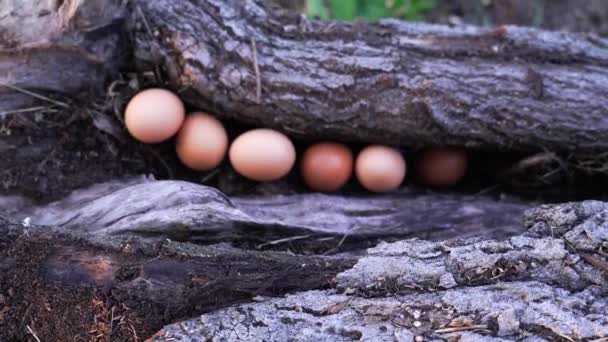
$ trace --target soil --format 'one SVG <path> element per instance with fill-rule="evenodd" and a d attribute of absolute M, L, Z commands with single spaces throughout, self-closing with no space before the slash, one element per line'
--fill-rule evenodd
<path fill-rule="evenodd" d="M 0 121 L 0 151 L 3 157 L 0 163 L 0 190 L 5 194 L 18 194 L 27 196 L 35 200 L 47 201 L 60 198 L 77 188 L 142 172 L 148 167 L 146 160 L 134 144 L 121 142 L 106 134 L 101 133 L 93 123 L 92 117 L 85 111 L 79 112 L 76 107 L 58 112 L 47 112 L 43 111 L 26 114 L 8 115 Z"/>
<path fill-rule="evenodd" d="M 36 341 L 35 335 L 42 341 L 138 341 L 153 334 L 161 327 L 158 322 L 150 322 L 141 314 L 131 309 L 122 303 L 115 301 L 105 293 L 103 288 L 95 287 L 72 287 L 55 284 L 44 277 L 43 265 L 45 260 L 62 247 L 55 238 L 40 236 L 17 235 L 9 233 L 0 235 L 0 341 Z"/>

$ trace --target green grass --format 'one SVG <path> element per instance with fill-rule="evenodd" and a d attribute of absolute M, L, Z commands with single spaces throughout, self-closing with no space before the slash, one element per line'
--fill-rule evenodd
<path fill-rule="evenodd" d="M 433 8 L 435 4 L 435 0 L 307 0 L 307 15 L 312 18 L 316 18 L 324 20 L 333 19 L 345 21 L 351 21 L 360 19 L 372 22 L 378 21 L 379 19 L 393 17 L 408 20 L 420 20 L 423 13 Z"/>

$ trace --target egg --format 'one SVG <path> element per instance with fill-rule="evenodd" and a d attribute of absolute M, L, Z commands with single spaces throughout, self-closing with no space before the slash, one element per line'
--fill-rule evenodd
<path fill-rule="evenodd" d="M 185 117 L 185 108 L 180 98 L 169 90 L 157 88 L 152 88 L 140 92 L 131 99 L 126 107 L 124 120 L 127 129 L 134 138 L 145 143 L 159 143 L 168 139 L 175 135 L 181 127 Z"/>
<path fill-rule="evenodd" d="M 442 147 L 435 147 L 423 150 L 415 165 L 417 177 L 427 185 L 441 187 L 455 185 L 463 179 L 466 173 L 468 165 L 468 157 L 466 151 L 458 148 Z"/>
<path fill-rule="evenodd" d="M 355 171 L 357 178 L 363 187 L 373 192 L 389 192 L 398 188 L 404 180 L 406 173 L 406 163 L 401 153 L 397 150 L 388 146 L 376 145 L 372 145 L 363 149 L 358 155 L 355 164 Z"/>
<path fill-rule="evenodd" d="M 183 164 L 194 170 L 201 171 L 208 171 L 218 166 L 224 160 L 228 146 L 228 137 L 225 129 L 221 122 L 209 114 L 201 112 L 195 112 L 189 114 L 186 118 L 176 137 L 176 151 L 179 158 Z"/>
<path fill-rule="evenodd" d="M 243 176 L 252 180 L 263 182 L 271 181 L 279 179 L 288 174 L 294 165 L 296 157 L 295 147 L 288 137 L 277 131 L 265 128 L 251 130 L 242 134 L 235 139 L 229 149 L 229 158 L 232 165 L 237 172 Z"/>
<path fill-rule="evenodd" d="M 324 192 L 330 192 L 338 190 L 347 183 L 351 176 L 353 167 L 353 155 L 350 149 L 346 146 L 342 144 L 330 142 L 323 142 L 310 146 L 304 153 L 300 165 L 301 173 L 305 183 L 313 190 Z"/>

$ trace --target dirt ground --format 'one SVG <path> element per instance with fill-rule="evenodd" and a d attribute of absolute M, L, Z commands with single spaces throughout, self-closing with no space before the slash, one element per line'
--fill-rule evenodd
<path fill-rule="evenodd" d="M 49 270 L 45 268 L 45 260 L 64 246 L 56 244 L 57 239 L 45 239 L 38 236 L 34 238 L 27 235 L 18 235 L 9 233 L 0 235 L 0 342 L 21 341 L 36 341 L 35 335 L 42 341 L 140 341 L 158 331 L 165 322 L 147 317 L 123 304 L 112 299 L 103 287 L 85 286 L 71 287 L 64 284 L 55 284 L 47 279 Z"/>
<path fill-rule="evenodd" d="M 7 115 L 4 119 L 0 118 L 0 151 L 3 157 L 0 163 L 0 190 L 5 194 L 18 194 L 46 202 L 63 197 L 75 189 L 88 186 L 92 184 L 135 174 L 150 173 L 163 174 L 158 162 L 151 161 L 155 157 L 141 146 L 128 139 L 122 138 L 118 139 L 109 134 L 103 132 L 95 125 L 91 111 L 82 110 L 80 105 L 76 104 L 67 110 L 52 112 L 42 111 L 28 114 Z"/>

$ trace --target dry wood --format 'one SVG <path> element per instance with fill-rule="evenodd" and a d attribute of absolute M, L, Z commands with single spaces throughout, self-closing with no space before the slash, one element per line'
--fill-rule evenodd
<path fill-rule="evenodd" d="M 310 22 L 300 17 L 280 15 L 268 11 L 261 1 L 200 0 L 175 3 L 162 1 L 138 1 L 147 20 L 159 32 L 158 36 L 151 36 L 144 30 L 136 31 L 135 50 L 138 60 L 161 65 L 167 70 L 171 85 L 180 91 L 189 104 L 206 109 L 225 117 L 252 124 L 276 127 L 303 139 L 338 138 L 350 141 L 411 145 L 447 143 L 476 147 L 524 150 L 589 151 L 605 149 L 604 137 L 608 131 L 608 97 L 608 41 L 592 35 L 545 31 L 509 26 L 487 29 L 425 25 L 388 20 L 378 25 Z M 261 102 L 257 100 L 258 79 L 262 85 Z M 256 51 L 252 50 L 251 38 L 256 40 Z"/>
<path fill-rule="evenodd" d="M 276 127 L 303 139 L 330 138 L 361 142 L 380 142 L 398 145 L 449 143 L 472 147 L 589 152 L 607 148 L 604 137 L 608 128 L 605 118 L 608 111 L 608 42 L 594 35 L 546 31 L 508 26 L 490 29 L 412 24 L 389 20 L 377 25 L 311 22 L 297 16 L 269 11 L 262 1 L 257 0 L 135 1 L 127 9 L 115 0 L 97 0 L 88 2 L 67 1 L 57 8 L 40 8 L 41 16 L 31 15 L 28 6 L 3 18 L 0 57 L 1 82 L 32 90 L 57 92 L 72 96 L 97 90 L 123 65 L 132 50 L 139 71 L 163 69 L 168 77 L 166 85 L 179 92 L 189 104 L 241 122 Z M 23 95 L 5 88 L 1 111 L 24 108 L 26 101 Z M 134 47 L 124 39 L 133 33 Z M 9 3 L 7 13 L 17 5 Z M 70 64 L 69 71 L 60 66 Z"/>
<path fill-rule="evenodd" d="M 441 334 L 485 334 L 515 338 L 526 336 L 553 338 L 559 336 L 574 340 L 601 338 L 608 334 L 606 272 L 580 255 L 589 255 L 598 260 L 606 259 L 598 252 L 607 247 L 608 235 L 606 221 L 608 206 L 605 202 L 588 201 L 557 205 L 545 205 L 526 212 L 523 223 L 530 229 L 527 233 L 501 241 L 478 238 L 432 242 L 417 239 L 381 244 L 360 257 L 296 256 L 284 253 L 247 251 L 222 245 L 203 246 L 134 235 L 112 235 L 101 232 L 84 233 L 72 228 L 31 225 L 27 228 L 2 221 L 2 236 L 27 233 L 30 239 L 42 238 L 54 244 L 54 251 L 38 265 L 45 281 L 52 281 L 61 286 L 101 286 L 115 299 L 141 312 L 160 309 L 170 321 L 260 295 L 267 296 L 326 286 L 331 290 L 296 293 L 284 299 L 256 298 L 262 303 L 217 310 L 192 321 L 167 327 L 157 335 L 156 340 L 172 337 L 204 338 L 210 334 L 232 340 L 281 339 L 286 334 L 294 335 L 295 340 L 308 341 L 307 334 L 312 334 L 315 339 L 333 339 L 348 331 L 348 336 L 390 340 L 398 330 L 429 338 Z M 231 330 L 220 322 L 237 322 Z M 451 329 L 460 323 L 472 329 Z M 341 310 L 332 309 L 341 304 Z"/>
<path fill-rule="evenodd" d="M 327 195 L 317 193 L 230 198 L 213 188 L 180 181 L 156 181 L 145 178 L 138 178 L 127 181 L 103 183 L 77 191 L 64 199 L 41 207 L 25 207 L 15 217 L 22 219 L 28 217 L 37 225 L 47 225 L 94 235 L 152 236 L 156 239 L 179 236 L 205 243 L 216 241 L 232 241 L 252 239 L 272 240 L 306 234 L 311 242 L 322 236 L 359 240 L 367 238 L 415 236 L 438 240 L 479 236 L 501 238 L 522 232 L 521 217 L 525 210 L 531 208 L 531 204 L 508 198 L 497 199 L 487 196 L 433 193 L 419 193 L 405 190 L 391 194 L 359 196 Z M 16 201 L 7 199 L 7 205 L 15 205 Z"/>
<path fill-rule="evenodd" d="M 260 0 L 119 1 L 10 1 L 0 7 L 0 127 L 17 133 L 0 135 L 0 171 L 22 169 L 1 179 L 23 196 L 0 197 L 0 210 L 12 219 L 0 219 L 0 244 L 32 246 L 28 253 L 2 256 L 0 268 L 7 274 L 17 268 L 32 277 L 32 286 L 49 283 L 63 291 L 102 290 L 106 300 L 129 305 L 142 317 L 152 317 L 154 328 L 218 308 L 196 320 L 165 328 L 155 339 L 190 338 L 332 340 L 337 339 L 410 340 L 415 337 L 480 339 L 492 337 L 582 340 L 607 337 L 606 304 L 607 203 L 594 201 L 542 206 L 525 212 L 532 204 L 509 198 L 409 191 L 379 196 L 259 193 L 250 197 L 229 197 L 212 188 L 181 181 L 118 180 L 119 176 L 143 172 L 141 165 L 122 168 L 129 158 L 125 143 L 105 141 L 101 158 L 91 131 L 122 132 L 117 119 L 107 112 L 91 118 L 96 128 L 57 125 L 78 115 L 79 103 L 106 102 L 104 88 L 119 77 L 120 67 L 159 77 L 155 82 L 179 92 L 188 104 L 243 124 L 272 126 L 303 140 L 336 139 L 361 143 L 379 142 L 405 146 L 446 143 L 490 149 L 587 153 L 608 148 L 608 41 L 592 35 L 552 32 L 510 26 L 488 29 L 411 24 L 390 20 L 377 25 L 312 22 L 284 12 L 271 12 Z M 49 187 L 61 195 L 74 187 L 91 186 L 45 206 L 24 198 L 32 187 L 44 194 Z M 310 253 L 339 251 L 350 242 L 355 250 L 340 256 L 292 254 L 291 246 L 306 243 Z M 360 257 L 367 243 L 413 236 L 426 238 L 379 244 Z M 40 333 L 45 326 L 25 325 L 23 331 L 40 340 L 54 339 Z M 29 305 L 17 323 L 29 320 L 40 308 Z M 24 116 L 42 105 L 44 117 L 28 119 Z M 230 304 L 254 299 L 264 302 L 226 308 Z M 11 288 L 12 303 L 28 302 Z M 3 119 L 16 111 L 19 124 Z M 109 313 L 110 331 L 114 326 L 114 308 Z M 41 295 L 45 301 L 57 300 L 50 293 Z M 35 188 L 27 182 L 53 183 Z M 250 250 L 246 245 L 275 251 Z M 78 127 L 88 129 L 70 137 Z M 260 298 L 287 294 L 288 298 Z"/>

